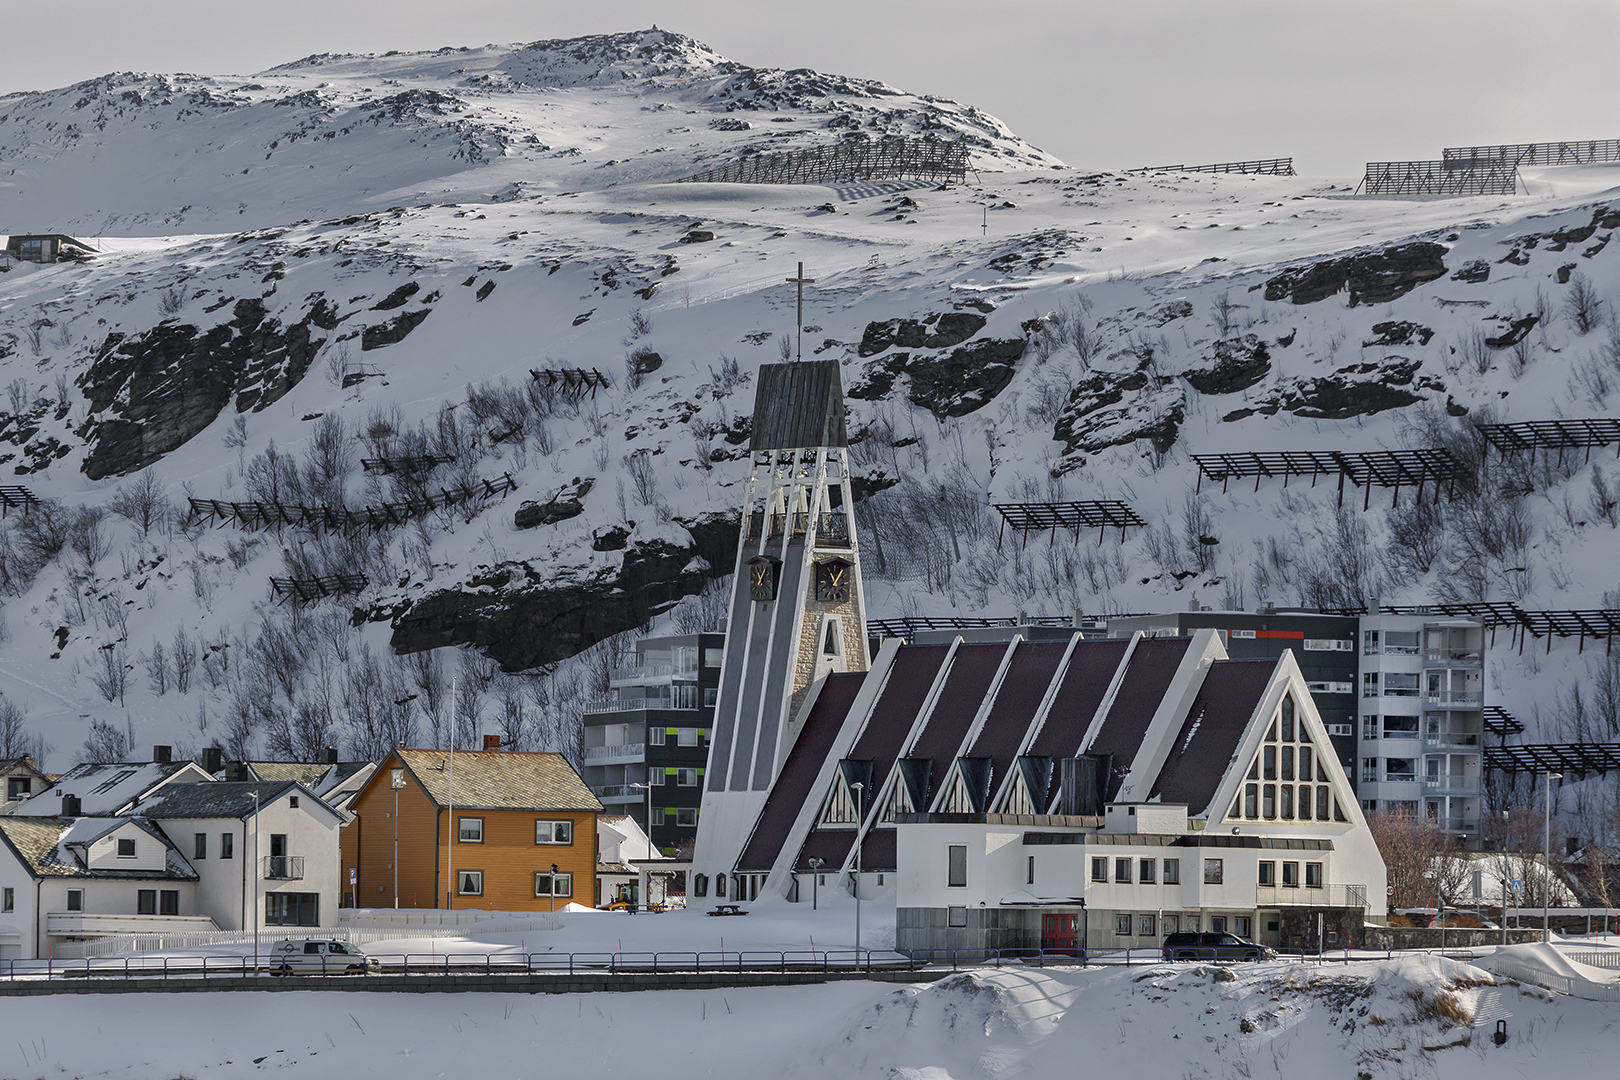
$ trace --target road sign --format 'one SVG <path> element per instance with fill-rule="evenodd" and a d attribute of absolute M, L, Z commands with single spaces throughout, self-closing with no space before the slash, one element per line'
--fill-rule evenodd
<path fill-rule="evenodd" d="M 1509 890 L 1514 893 L 1518 893 L 1523 892 L 1523 879 L 1513 879 L 1509 881 Z"/>
<path fill-rule="evenodd" d="M 1386 887 L 1386 896 L 1393 897 L 1395 891 L 1394 887 L 1391 885 Z"/>
<path fill-rule="evenodd" d="M 357 868 L 351 867 L 349 870 L 349 883 L 352 885 L 356 884 L 357 880 Z"/>

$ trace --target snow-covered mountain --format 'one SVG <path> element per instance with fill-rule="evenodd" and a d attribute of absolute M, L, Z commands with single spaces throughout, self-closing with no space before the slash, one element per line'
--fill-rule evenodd
<path fill-rule="evenodd" d="M 976 109 L 838 76 L 744 68 L 675 33 L 651 32 L 407 56 L 316 56 L 248 78 L 122 75 L 0 101 L 0 231 L 85 233 L 104 250 L 88 264 L 15 264 L 0 276 L 0 476 L 51 502 L 0 528 L 0 687 L 53 765 L 130 740 L 303 755 L 334 739 L 357 751 L 447 736 L 451 674 L 460 671 L 462 737 L 490 723 L 520 746 L 564 745 L 584 699 L 603 689 L 619 635 L 654 619 L 707 626 L 733 550 L 755 369 L 795 347 L 793 273 L 806 267 L 804 354 L 841 361 L 867 499 L 859 504 L 875 615 L 1117 612 L 1186 607 L 1490 598 L 1549 608 L 1616 606 L 1617 467 L 1608 453 L 1522 467 L 1482 453 L 1471 422 L 1611 415 L 1620 385 L 1620 336 L 1614 329 L 1620 167 L 1527 173 L 1530 196 L 1397 202 L 1352 198 L 1350 186 L 1297 178 L 1091 172 L 1058 164 Z M 1330 485 L 1198 486 L 1190 453 L 1273 449 L 1371 450 L 1439 445 L 1484 470 L 1435 508 L 1377 490 L 1370 510 L 1339 513 Z M 855 133 L 934 133 L 973 144 L 969 185 L 742 186 L 670 182 L 750 151 L 823 144 Z M 1492 694 L 1551 738 L 1570 722 L 1555 688 L 1604 677 L 1602 650 L 1512 653 L 1503 639 L 1491 662 Z M 1125 539 L 1000 536 L 993 502 L 1127 500 L 1150 524 Z M 273 594 L 269 579 L 364 575 L 364 588 L 302 607 Z M 301 510 L 348 510 L 380 527 L 308 526 Z M 188 514 L 191 498 L 267 507 Z M 608 386 L 568 386 L 563 371 L 601 372 Z M 1582 722 L 1613 732 L 1620 718 L 1588 707 Z"/>
<path fill-rule="evenodd" d="M 878 82 L 809 71 L 753 68 L 727 60 L 692 38 L 657 31 L 424 53 L 315 55 L 248 77 L 116 73 L 55 91 L 0 96 L 0 216 L 14 230 L 150 236 L 263 227 L 427 201 L 507 201 L 527 195 L 673 180 L 746 154 L 794 149 L 854 135 L 929 135 L 968 142 L 985 161 L 1035 167 L 1058 164 L 976 107 L 901 92 Z"/>

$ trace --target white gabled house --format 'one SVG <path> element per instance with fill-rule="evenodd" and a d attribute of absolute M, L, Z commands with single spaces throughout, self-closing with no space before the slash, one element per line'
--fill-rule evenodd
<path fill-rule="evenodd" d="M 308 789 L 292 782 L 207 782 L 164 785 L 120 815 L 72 817 L 27 815 L 0 816 L 0 960 L 56 956 L 64 945 L 102 937 L 157 933 L 335 925 L 339 900 L 339 830 L 347 819 Z"/>
<path fill-rule="evenodd" d="M 62 943 L 93 937 L 165 930 L 216 930 L 213 920 L 199 913 L 196 900 L 197 874 L 169 839 L 149 821 L 137 818 L 80 818 L 0 816 L 0 960 L 51 957 Z"/>
<path fill-rule="evenodd" d="M 198 909 L 210 915 L 222 930 L 238 930 L 277 926 L 330 926 L 336 923 L 341 892 L 339 876 L 339 833 L 347 818 L 303 785 L 288 781 L 274 782 L 250 781 L 175 785 L 163 788 L 130 812 L 156 824 L 186 857 L 197 876 Z"/>

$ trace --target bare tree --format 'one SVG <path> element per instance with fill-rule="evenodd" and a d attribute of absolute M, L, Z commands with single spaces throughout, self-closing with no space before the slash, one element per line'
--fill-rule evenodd
<path fill-rule="evenodd" d="M 172 507 L 164 485 L 152 467 L 140 472 L 134 480 L 120 488 L 108 502 L 109 509 L 132 522 L 144 538 L 155 525 L 160 525 L 168 520 Z"/>
<path fill-rule="evenodd" d="M 132 727 L 128 724 L 122 729 L 108 721 L 97 718 L 92 720 L 89 731 L 81 749 L 79 757 L 82 762 L 97 763 L 122 762 L 130 756 L 134 740 Z"/>
<path fill-rule="evenodd" d="M 1442 906 L 1447 895 L 1455 896 L 1461 879 L 1451 865 L 1460 849 L 1455 838 L 1441 829 L 1437 823 L 1408 813 L 1383 813 L 1368 816 L 1368 826 L 1385 864 L 1388 885 L 1394 889 L 1390 906 L 1404 908 Z"/>
<path fill-rule="evenodd" d="M 117 701 L 122 706 L 127 687 L 129 667 L 127 660 L 127 652 L 122 642 L 106 644 L 97 650 L 95 666 L 90 675 L 91 682 L 107 702 Z"/>
<path fill-rule="evenodd" d="M 1566 297 L 1565 310 L 1580 335 L 1585 335 L 1602 324 L 1605 302 L 1584 274 L 1576 273 L 1571 276 L 1569 292 Z"/>
<path fill-rule="evenodd" d="M 37 762 L 43 760 L 43 736 L 29 735 L 26 710 L 0 693 L 0 760 L 10 760 L 26 755 L 32 755 Z"/>
<path fill-rule="evenodd" d="M 167 694 L 171 679 L 171 671 L 166 651 L 161 640 L 154 640 L 151 652 L 143 657 L 149 680 L 149 685 L 154 693 L 160 696 Z"/>

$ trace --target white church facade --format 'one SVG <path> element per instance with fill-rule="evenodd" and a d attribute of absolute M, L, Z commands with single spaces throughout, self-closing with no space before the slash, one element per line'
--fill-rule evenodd
<path fill-rule="evenodd" d="M 689 904 L 744 903 L 762 894 L 809 898 L 812 875 L 896 905 L 898 949 L 1152 947 L 1174 930 L 1222 930 L 1269 944 L 1317 947 L 1359 944 L 1361 925 L 1384 919 L 1384 867 L 1293 655 L 1265 661 L 1230 661 L 1215 630 L 1184 637 L 1028 640 L 1009 627 L 1006 639 L 908 645 L 888 638 L 869 657 L 837 365 L 824 362 L 762 367 L 749 487 Z"/>

